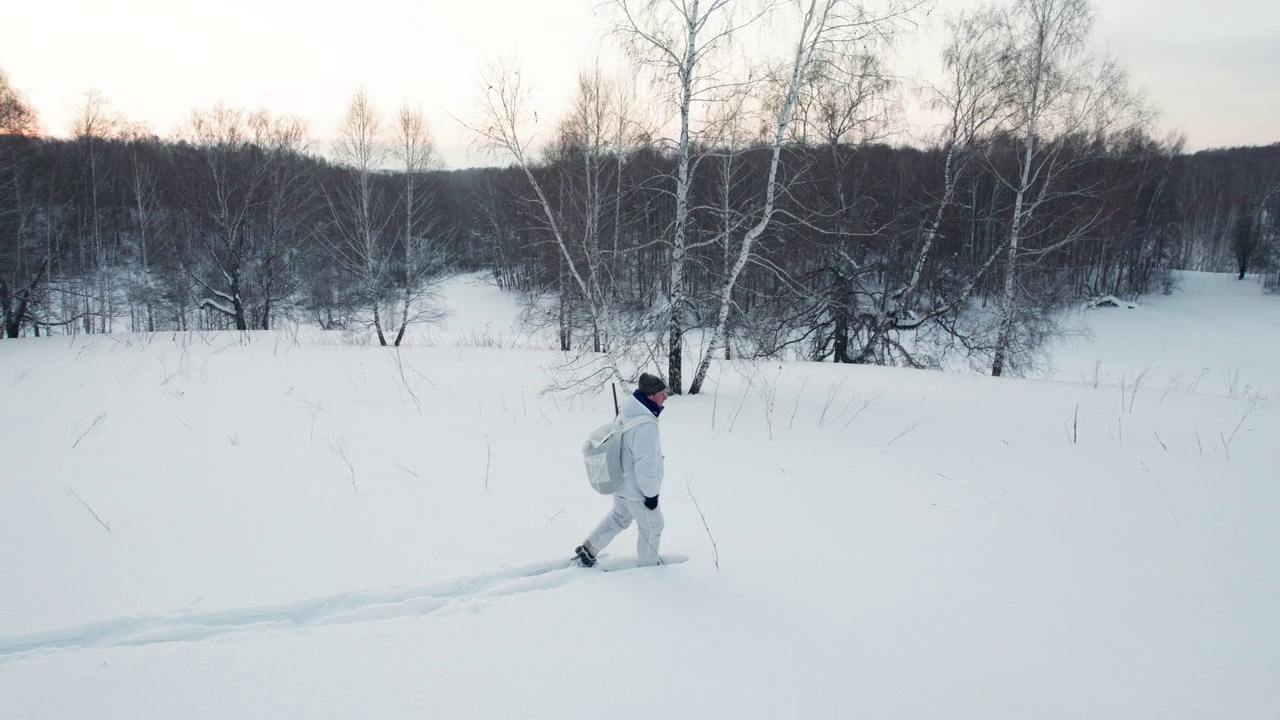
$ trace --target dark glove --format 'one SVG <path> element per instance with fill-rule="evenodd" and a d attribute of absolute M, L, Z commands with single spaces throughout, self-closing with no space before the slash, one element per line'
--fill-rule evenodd
<path fill-rule="evenodd" d="M 657 495 L 650 497 L 646 496 L 644 502 L 645 507 L 650 510 L 655 510 L 658 505 L 658 496 Z"/>

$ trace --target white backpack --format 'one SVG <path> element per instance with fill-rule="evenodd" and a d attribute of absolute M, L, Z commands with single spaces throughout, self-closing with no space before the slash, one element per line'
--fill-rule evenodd
<path fill-rule="evenodd" d="M 620 418 L 598 428 L 589 435 L 583 446 L 583 456 L 589 482 L 597 492 L 607 495 L 613 494 L 621 487 L 623 480 L 623 472 L 621 464 L 622 437 L 625 432 L 647 422 L 657 422 L 652 416 L 638 416 L 623 424 Z"/>

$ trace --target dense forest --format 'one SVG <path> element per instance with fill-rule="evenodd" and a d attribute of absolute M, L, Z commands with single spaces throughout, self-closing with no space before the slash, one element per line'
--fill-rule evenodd
<path fill-rule="evenodd" d="M 273 329 L 284 323 L 367 331 L 383 345 L 398 345 L 414 324 L 433 319 L 432 286 L 451 272 L 484 271 L 530 300 L 531 317 L 557 329 L 561 350 L 612 357 L 639 349 L 668 363 L 673 388 L 697 393 L 712 355 L 935 367 L 958 357 L 995 374 L 1027 370 L 1066 304 L 1174 290 L 1174 270 L 1274 273 L 1280 244 L 1280 145 L 1186 153 L 1176 139 L 1157 137 L 1149 111 L 1115 66 L 1067 48 L 1087 37 L 1087 22 L 1071 25 L 1043 8 L 1088 12 L 1075 0 L 1034 0 L 953 19 L 945 64 L 950 84 L 933 89 L 932 103 L 944 119 L 929 143 L 889 142 L 898 89 L 874 50 L 913 7 L 900 6 L 851 28 L 818 13 L 798 16 L 794 55 L 762 81 L 724 87 L 693 53 L 662 53 L 664 41 L 713 52 L 720 37 L 643 32 L 648 26 L 689 30 L 699 18 L 633 13 L 618 31 L 638 58 L 670 75 L 668 122 L 642 122 L 635 88 L 595 70 L 582 73 L 578 93 L 548 140 L 531 144 L 518 68 L 495 68 L 485 93 L 489 114 L 473 128 L 480 142 L 505 153 L 505 167 L 440 171 L 429 130 L 411 109 L 384 120 L 363 92 L 354 96 L 334 146 L 322 155 L 294 117 L 220 106 L 195 112 L 181 135 L 163 139 L 113 117 L 102 97 L 88 94 L 72 139 L 36 133 L 36 113 L 0 74 L 0 300 L 5 336 L 210 329 Z M 840 10 L 851 4 L 829 0 L 797 5 Z M 696 366 L 683 355 L 700 347 Z"/>

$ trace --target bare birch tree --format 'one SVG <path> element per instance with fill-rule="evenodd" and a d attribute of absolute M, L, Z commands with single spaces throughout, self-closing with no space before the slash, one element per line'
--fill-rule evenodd
<path fill-rule="evenodd" d="M 536 207 L 576 290 L 581 294 L 594 331 L 598 337 L 606 322 L 605 298 L 601 290 L 599 254 L 584 258 L 578 250 L 583 245 L 569 236 L 564 215 L 558 210 L 535 172 L 535 161 L 530 146 L 528 127 L 536 122 L 535 112 L 528 107 L 529 91 L 518 68 L 507 65 L 490 67 L 482 81 L 485 87 L 480 110 L 483 119 L 470 127 L 480 145 L 492 150 L 505 152 L 525 177 L 534 196 Z M 611 360 L 599 370 L 607 375 L 620 376 L 616 363 Z M 580 87 L 579 109 L 590 106 L 590 100 L 583 101 Z"/>
<path fill-rule="evenodd" d="M 259 202 L 253 215 L 252 276 L 255 293 L 254 324 L 262 330 L 270 329 L 279 305 L 293 297 L 298 287 L 294 272 L 301 245 L 311 232 L 309 212 L 317 193 L 302 161 L 302 154 L 308 146 L 306 123 L 295 116 L 272 117 L 263 109 L 248 117 L 257 159 L 262 166 L 263 178 Z"/>
<path fill-rule="evenodd" d="M 386 237 L 391 217 L 385 206 L 386 199 L 377 181 L 390 154 L 384 137 L 381 118 L 364 89 L 359 89 L 349 105 L 334 146 L 334 155 L 349 174 L 334 198 L 330 198 L 330 209 L 335 219 L 340 239 L 330 245 L 335 257 L 345 270 L 359 279 L 361 301 L 371 314 L 370 322 L 381 346 L 388 345 L 382 314 L 391 267 L 392 245 Z"/>
<path fill-rule="evenodd" d="M 688 295 L 686 272 L 690 218 L 690 195 L 699 106 L 715 93 L 721 83 L 731 81 L 725 64 L 717 64 L 740 30 L 753 24 L 776 3 L 772 0 L 737 2 L 730 0 L 612 0 L 611 4 L 619 14 L 615 32 L 636 62 L 652 70 L 654 77 L 677 110 L 679 118 L 674 145 L 676 160 L 673 194 L 675 209 L 670 236 L 670 272 L 667 315 L 668 384 L 673 395 L 683 393 L 683 351 Z"/>
<path fill-rule="evenodd" d="M 959 185 L 979 159 L 981 136 L 995 124 L 1006 106 L 1000 67 L 1001 17 L 989 7 L 947 18 L 948 40 L 942 52 L 945 83 L 929 90 L 929 104 L 944 117 L 938 141 L 942 164 L 941 188 L 919 230 L 919 241 L 903 273 L 882 273 L 883 277 L 900 280 L 860 286 L 858 294 L 870 300 L 858 319 L 861 347 L 847 354 L 846 362 L 886 364 L 895 360 L 916 367 L 924 364 L 897 339 L 901 333 L 918 331 L 959 311 L 998 258 L 998 250 L 972 266 L 964 267 L 958 258 L 951 270 L 952 282 L 929 288 L 931 297 L 923 301 L 944 219 L 954 206 Z M 862 277 L 862 268 L 847 254 L 842 252 L 842 276 L 851 280 Z M 956 332 L 955 324 L 943 322 L 946 332 Z"/>
<path fill-rule="evenodd" d="M 125 182 L 129 197 L 129 208 L 136 236 L 137 267 L 130 294 L 132 303 L 141 304 L 141 318 L 134 312 L 134 330 L 142 329 L 147 332 L 154 332 L 157 328 L 156 318 L 159 293 L 156 286 L 153 264 L 158 247 L 164 242 L 160 232 L 162 211 L 160 206 L 159 183 L 155 170 L 147 160 L 144 150 L 148 142 L 145 137 L 136 136 L 131 140 Z"/>
<path fill-rule="evenodd" d="M 548 156 L 560 176 L 559 197 L 562 231 L 567 230 L 587 284 L 587 297 L 595 299 L 599 314 L 589 318 L 592 352 L 605 352 L 618 339 L 614 336 L 620 329 L 612 298 L 617 296 L 613 270 L 619 251 L 618 229 L 621 197 L 620 180 L 622 151 L 618 144 L 625 141 L 626 115 L 619 103 L 618 83 L 607 77 L 598 66 L 580 72 L 577 89 L 566 115 L 559 123 Z M 612 224 L 612 243 L 606 241 L 606 233 Z"/>
<path fill-rule="evenodd" d="M 196 148 L 196 162 L 190 165 L 191 175 L 183 180 L 183 192 L 197 212 L 195 235 L 203 252 L 203 262 L 192 262 L 185 271 L 200 289 L 199 307 L 231 321 L 236 330 L 269 329 L 278 303 L 293 295 L 295 288 L 291 275 L 299 245 L 309 231 L 302 226 L 315 189 L 300 160 L 306 144 L 306 126 L 298 117 L 272 115 L 266 110 L 249 111 L 218 105 L 210 110 L 195 112 L 186 131 L 187 140 Z"/>
<path fill-rule="evenodd" d="M 401 235 L 402 265 L 396 279 L 400 284 L 400 315 L 394 345 L 399 347 L 405 336 L 408 326 L 415 322 L 437 319 L 440 315 L 421 305 L 431 297 L 432 282 L 441 276 L 445 268 L 443 241 L 431 209 L 431 197 L 423 176 L 438 165 L 432 135 L 420 111 L 406 106 L 399 111 L 394 128 L 395 144 L 394 154 L 404 174 L 401 204 L 403 230 Z"/>
<path fill-rule="evenodd" d="M 34 134 L 37 125 L 35 113 L 18 90 L 13 87 L 6 73 L 0 68 L 0 135 L 25 135 Z"/>
<path fill-rule="evenodd" d="M 856 0 L 794 0 L 788 5 L 797 13 L 796 22 L 797 29 L 790 59 L 782 66 L 780 86 L 782 90 L 769 148 L 770 158 L 757 217 L 740 239 L 736 257 L 721 287 L 716 321 L 690 387 L 690 394 L 699 393 L 711 361 L 723 340 L 734 288 L 743 270 L 752 257 L 757 243 L 769 227 L 775 213 L 780 181 L 779 175 L 783 149 L 790 133 L 796 107 L 801 96 L 824 65 L 838 67 L 838 58 L 857 53 L 886 41 L 899 30 L 910 14 L 921 3 L 910 0 L 889 3 L 882 8 L 870 9 Z"/>
<path fill-rule="evenodd" d="M 35 190 L 36 178 L 21 147 L 11 142 L 0 142 L 0 320 L 3 324 L 0 337 L 17 338 L 27 326 L 35 322 L 42 287 L 47 283 L 47 273 L 51 260 L 51 250 L 48 244 L 39 242 L 40 218 L 49 214 L 41 212 Z M 21 95 L 10 83 L 6 74 L 0 69 L 0 140 L 8 140 L 4 136 L 25 136 L 34 134 L 36 127 L 36 115 Z"/>
<path fill-rule="evenodd" d="M 113 273 L 108 270 L 111 260 L 103 234 L 103 210 L 101 200 L 106 170 L 102 162 L 100 147 L 104 140 L 112 138 L 121 124 L 120 118 L 111 111 L 105 98 L 96 88 L 85 92 L 73 123 L 72 134 L 83 145 L 88 173 L 86 192 L 88 220 L 87 234 L 82 232 L 80 238 L 80 273 L 85 282 L 95 285 L 93 292 L 83 291 L 83 328 L 86 333 L 99 332 L 106 333 L 112 330 L 114 290 Z"/>
<path fill-rule="evenodd" d="M 195 176 L 186 179 L 185 187 L 193 207 L 198 209 L 197 235 L 210 267 L 204 272 L 198 267 L 188 267 L 187 272 L 203 291 L 199 304 L 202 309 L 214 311 L 230 319 L 238 331 L 250 329 L 250 313 L 248 293 L 251 256 L 251 220 L 265 176 L 264 166 L 251 157 L 254 150 L 246 111 L 218 104 L 210 110 L 193 112 L 186 137 L 200 154 Z"/>
<path fill-rule="evenodd" d="M 1067 151 L 1073 139 L 1102 139 L 1109 133 L 1147 122 L 1149 114 L 1138 95 L 1129 89 L 1126 70 L 1114 59 L 1093 57 L 1087 45 L 1094 17 L 1088 0 L 1018 0 L 1008 12 L 1006 46 L 1002 56 L 1006 87 L 1011 91 L 1007 124 L 1014 138 L 1019 157 L 1015 176 L 1000 179 L 1014 194 L 1007 239 L 1003 281 L 996 322 L 996 339 L 992 350 L 991 375 L 1002 376 L 1013 354 L 1019 354 L 1019 311 L 1027 306 L 1020 304 L 1022 261 L 1027 256 L 1048 251 L 1080 238 L 1092 228 L 1091 222 L 1076 223 L 1058 238 L 1043 238 L 1039 248 L 1023 249 L 1039 209 L 1059 193 L 1062 176 L 1088 154 Z"/>

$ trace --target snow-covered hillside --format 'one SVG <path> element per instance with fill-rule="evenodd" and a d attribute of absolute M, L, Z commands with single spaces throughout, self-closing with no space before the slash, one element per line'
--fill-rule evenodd
<path fill-rule="evenodd" d="M 1057 347 L 1051 377 L 1018 379 L 807 363 L 715 365 L 708 394 L 671 399 L 661 421 L 666 462 L 664 551 L 691 556 L 684 564 L 614 573 L 556 568 L 609 506 L 586 485 L 578 452 L 583 436 L 612 415 L 611 397 L 544 394 L 546 371 L 560 356 L 517 334 L 514 301 L 468 277 L 447 289 L 454 318 L 401 351 L 279 333 L 64 337 L 0 341 L 0 579 L 0 718 L 706 718 L 710 717 L 1027 718 L 1280 718 L 1280 411 L 1279 299 L 1222 275 L 1187 275 L 1178 294 L 1080 314 L 1093 336 Z M 608 549 L 613 558 L 634 553 L 634 529 Z"/>

